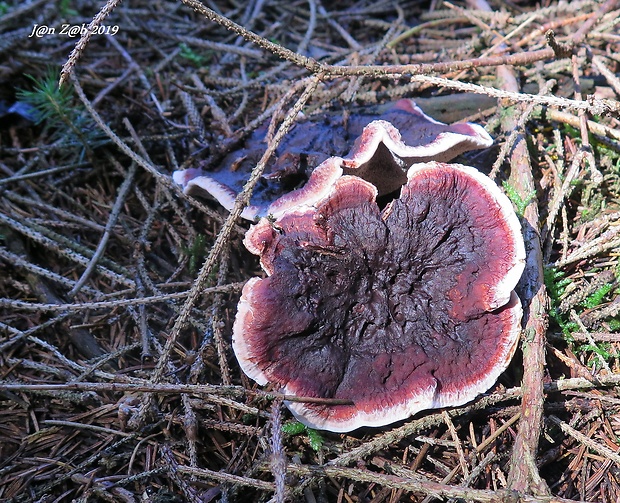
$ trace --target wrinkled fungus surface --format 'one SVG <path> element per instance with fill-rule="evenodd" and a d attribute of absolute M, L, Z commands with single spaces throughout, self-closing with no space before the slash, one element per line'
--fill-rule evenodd
<path fill-rule="evenodd" d="M 376 203 L 377 187 L 355 176 L 336 176 L 324 196 L 310 205 L 287 211 L 275 220 L 263 219 L 249 230 L 244 241 L 248 249 L 259 256 L 268 277 L 251 279 L 244 287 L 234 327 L 233 346 L 243 371 L 260 384 L 273 383 L 277 389 L 291 395 L 352 400 L 354 405 L 286 404 L 300 421 L 312 427 L 336 431 L 349 431 L 362 426 L 380 426 L 402 419 L 424 409 L 463 404 L 488 389 L 507 366 L 515 350 L 520 330 L 521 305 L 513 290 L 523 270 L 525 254 L 518 221 L 508 200 L 493 182 L 473 168 L 432 162 L 411 166 L 400 196 L 381 211 Z"/>
<path fill-rule="evenodd" d="M 405 171 L 411 164 L 428 160 L 447 161 L 465 151 L 491 146 L 492 140 L 482 127 L 468 123 L 446 125 L 427 116 L 411 100 L 403 99 L 391 104 L 378 114 L 363 110 L 347 114 L 319 114 L 308 117 L 301 117 L 284 139 L 253 192 L 250 204 L 242 213 L 243 217 L 251 220 L 258 216 L 263 216 L 285 210 L 281 197 L 304 187 L 316 167 L 333 156 L 344 156 L 342 168 L 346 174 L 354 174 L 375 184 L 381 193 L 387 193 L 400 187 L 405 181 Z M 200 169 L 193 168 L 172 173 L 174 180 L 188 193 L 206 193 L 229 210 L 233 207 L 235 198 L 242 189 L 265 150 L 268 123 L 255 131 L 243 148 L 231 153 L 215 167 Z M 294 194 L 286 199 L 293 204 L 295 198 Z"/>

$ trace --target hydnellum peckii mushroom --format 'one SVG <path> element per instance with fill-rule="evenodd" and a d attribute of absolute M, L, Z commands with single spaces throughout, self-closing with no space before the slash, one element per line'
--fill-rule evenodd
<path fill-rule="evenodd" d="M 233 330 L 233 348 L 243 371 L 261 385 L 272 383 L 276 389 L 290 395 L 351 400 L 354 405 L 328 405 L 292 402 L 286 404 L 300 421 L 313 428 L 347 432 L 362 426 L 384 426 L 425 409 L 461 405 L 490 388 L 507 366 L 515 350 L 520 333 L 521 305 L 513 290 L 523 272 L 525 253 L 519 222 L 508 199 L 490 179 L 473 168 L 460 165 L 431 162 L 410 166 L 399 197 L 391 201 L 382 211 L 376 202 L 377 187 L 359 177 L 342 174 L 343 159 L 331 158 L 317 169 L 326 182 L 314 199 L 282 213 L 275 221 L 264 217 L 247 232 L 244 242 L 249 250 L 259 256 L 267 278 L 251 278 L 243 290 Z"/>
<path fill-rule="evenodd" d="M 251 278 L 243 289 L 233 329 L 233 347 L 243 372 L 263 386 L 268 383 L 290 396 L 342 399 L 353 405 L 287 402 L 289 409 L 307 426 L 334 431 L 349 431 L 362 426 L 379 426 L 398 421 L 425 409 L 463 404 L 490 388 L 509 363 L 518 342 L 522 309 L 514 290 L 524 268 L 525 254 L 520 224 L 509 201 L 493 181 L 473 168 L 445 163 L 463 151 L 490 146 L 493 141 L 480 126 L 466 124 L 443 125 L 424 115 L 410 100 L 400 100 L 376 120 L 366 115 L 351 115 L 346 123 L 326 116 L 319 122 L 307 120 L 297 124 L 265 176 L 264 185 L 242 216 L 249 219 L 266 215 L 246 233 L 244 244 L 259 257 L 267 278 Z M 225 161 L 220 171 L 202 173 L 192 170 L 175 173 L 175 180 L 188 191 L 200 186 L 229 209 L 255 162 L 253 145 Z M 377 195 L 397 195 L 382 211 L 376 201 Z"/>
<path fill-rule="evenodd" d="M 350 113 L 345 120 L 342 114 L 321 114 L 300 118 L 279 147 L 270 165 L 254 190 L 250 205 L 241 213 L 244 218 L 251 220 L 258 216 L 277 215 L 304 197 L 312 195 L 312 190 L 295 193 L 293 197 L 280 198 L 296 188 L 302 187 L 315 168 L 331 156 L 346 156 L 345 173 L 354 174 L 376 184 L 381 195 L 400 188 L 405 181 L 406 168 L 414 163 L 432 160 L 445 162 L 468 150 L 489 147 L 493 141 L 480 125 L 465 123 L 448 125 L 438 122 L 424 114 L 412 100 L 404 99 L 391 104 L 379 116 L 366 113 Z M 216 168 L 205 171 L 194 168 L 173 172 L 173 178 L 188 193 L 206 193 L 230 210 L 266 146 L 264 139 L 269 125 L 265 124 L 255 132 L 243 148 L 228 155 Z"/>

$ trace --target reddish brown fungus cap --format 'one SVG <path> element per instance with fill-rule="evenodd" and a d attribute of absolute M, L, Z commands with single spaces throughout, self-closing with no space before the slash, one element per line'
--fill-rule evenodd
<path fill-rule="evenodd" d="M 253 220 L 256 216 L 277 215 L 299 204 L 308 204 L 322 197 L 324 191 L 332 188 L 333 176 L 320 178 L 313 173 L 314 169 L 329 159 L 340 159 L 338 166 L 347 174 L 354 174 L 374 184 L 382 195 L 397 189 L 406 181 L 406 171 L 412 164 L 430 160 L 447 161 L 465 151 L 489 147 L 493 141 L 481 126 L 469 123 L 443 124 L 424 114 L 412 100 L 404 99 L 391 104 L 381 113 L 373 113 L 365 108 L 348 114 L 319 114 L 309 117 L 302 117 L 285 137 L 253 192 L 250 204 L 242 213 L 243 218 Z M 231 153 L 215 166 L 173 172 L 173 180 L 188 193 L 206 193 L 227 209 L 232 209 L 237 194 L 241 191 L 266 148 L 265 138 L 268 127 L 266 123 L 254 133 L 242 148 Z"/>
<path fill-rule="evenodd" d="M 274 221 L 263 219 L 249 230 L 244 241 L 249 250 L 259 255 L 268 277 L 251 279 L 244 287 L 234 326 L 233 347 L 243 371 L 261 385 L 272 383 L 278 390 L 291 395 L 351 400 L 353 405 L 321 405 L 295 402 L 286 404 L 299 420 L 311 427 L 335 431 L 349 431 L 362 426 L 381 426 L 400 420 L 425 409 L 461 405 L 490 388 L 509 363 L 518 342 L 522 312 L 520 303 L 513 291 L 523 271 L 525 254 L 520 225 L 508 199 L 490 179 L 471 167 L 431 162 L 411 166 L 400 196 L 381 211 L 375 200 L 377 188 L 356 176 L 337 177 L 327 194 L 313 203 L 284 213 Z"/>

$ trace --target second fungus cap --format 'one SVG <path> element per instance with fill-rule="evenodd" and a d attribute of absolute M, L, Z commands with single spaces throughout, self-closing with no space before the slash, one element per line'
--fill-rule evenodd
<path fill-rule="evenodd" d="M 320 114 L 300 118 L 283 140 L 259 182 L 254 189 L 250 204 L 241 215 L 248 220 L 285 211 L 299 202 L 305 202 L 309 196 L 315 199 L 312 190 L 320 190 L 316 176 L 310 189 L 306 182 L 317 167 L 334 156 L 342 156 L 345 163 L 341 166 L 346 174 L 354 174 L 374 184 L 382 195 L 397 189 L 406 181 L 406 169 L 414 163 L 432 160 L 445 162 L 465 151 L 488 147 L 492 144 L 492 139 L 481 126 L 469 123 L 443 124 L 426 115 L 410 99 L 402 99 L 390 104 L 384 112 L 377 114 L 364 109 L 346 115 Z M 173 179 L 187 193 L 206 193 L 228 210 L 232 209 L 236 197 L 244 186 L 266 147 L 265 137 L 269 126 L 265 123 L 249 138 L 244 147 L 230 154 L 212 170 L 192 168 L 173 172 Z M 320 180 L 329 188 L 334 180 L 331 173 L 329 180 Z"/>

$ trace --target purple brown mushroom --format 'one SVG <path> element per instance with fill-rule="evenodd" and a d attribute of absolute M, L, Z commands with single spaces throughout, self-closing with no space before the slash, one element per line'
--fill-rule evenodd
<path fill-rule="evenodd" d="M 298 204 L 309 204 L 332 186 L 333 178 L 325 179 L 315 176 L 309 189 L 307 182 L 312 177 L 316 167 L 333 156 L 344 156 L 341 166 L 345 174 L 354 174 L 374 184 L 382 195 L 400 188 L 406 182 L 406 169 L 413 164 L 431 160 L 447 162 L 465 151 L 489 147 L 493 141 L 481 126 L 469 123 L 443 124 L 426 115 L 410 99 L 403 99 L 389 105 L 385 111 L 377 115 L 365 111 L 350 113 L 345 120 L 343 114 L 320 114 L 301 118 L 286 136 L 253 192 L 249 206 L 244 209 L 242 216 L 251 221 L 258 216 L 278 215 Z M 173 173 L 173 178 L 187 193 L 208 195 L 228 210 L 232 209 L 236 197 L 247 181 L 251 172 L 266 148 L 265 138 L 268 124 L 264 124 L 252 136 L 241 150 L 231 153 L 214 168 L 191 168 Z"/>
<path fill-rule="evenodd" d="M 271 384 L 273 388 L 288 395 L 349 400 L 351 405 L 287 402 L 287 406 L 302 423 L 314 428 L 343 432 L 366 426 L 381 426 L 406 418 L 423 410 L 464 404 L 491 387 L 510 362 L 520 337 L 522 310 L 514 289 L 524 269 L 525 253 L 520 224 L 510 202 L 493 181 L 472 167 L 434 162 L 415 163 L 403 172 L 401 194 L 381 209 L 377 202 L 378 186 L 359 177 L 343 174 L 356 159 L 374 162 L 364 146 L 363 134 L 352 158 L 328 158 L 308 180 L 321 190 L 311 190 L 270 219 L 264 218 L 250 228 L 243 242 L 250 251 L 258 255 L 267 277 L 250 279 L 243 289 L 233 329 L 233 347 L 242 370 L 260 385 Z M 371 137 L 371 153 L 387 141 L 385 135 L 380 143 Z"/>

